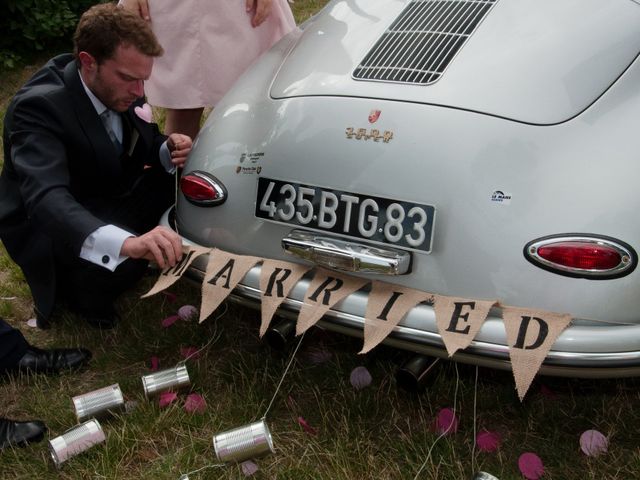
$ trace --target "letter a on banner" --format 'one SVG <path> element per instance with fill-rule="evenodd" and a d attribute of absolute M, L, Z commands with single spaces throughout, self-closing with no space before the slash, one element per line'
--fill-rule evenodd
<path fill-rule="evenodd" d="M 359 289 L 369 282 L 367 279 L 363 279 L 324 269 L 318 269 L 306 292 L 304 302 L 299 313 L 296 328 L 296 335 L 300 335 L 317 322 L 333 305 Z"/>
<path fill-rule="evenodd" d="M 150 291 L 140 297 L 145 298 L 155 294 L 167 288 L 177 281 L 184 273 L 195 259 L 196 258 L 205 253 L 209 253 L 212 249 L 207 247 L 183 245 L 183 255 L 180 261 L 173 267 L 169 267 L 163 270 L 155 284 Z"/>
<path fill-rule="evenodd" d="M 434 298 L 434 307 L 437 327 L 450 357 L 458 350 L 466 348 L 472 341 L 486 319 L 490 308 L 498 301 L 494 300 L 489 300 L 485 301 L 435 295 Z"/>
<path fill-rule="evenodd" d="M 508 341 L 513 373 L 519 398 L 523 399 L 533 379 L 540 368 L 544 359 L 559 335 L 570 324 L 571 316 L 567 314 L 561 314 L 513 307 L 503 306 L 503 317 Z"/>
<path fill-rule="evenodd" d="M 429 302 L 434 298 L 432 294 L 401 286 L 377 281 L 373 281 L 366 309 L 364 329 L 364 342 L 361 354 L 368 352 L 384 340 L 407 313 L 411 309 L 421 302 Z"/>
<path fill-rule="evenodd" d="M 210 256 L 202 286 L 202 299 L 199 322 L 201 322 L 209 316 L 224 300 L 232 291 L 239 282 L 252 267 L 263 259 L 259 257 L 237 255 L 217 249 L 215 249 Z"/>
<path fill-rule="evenodd" d="M 266 331 L 275 312 L 285 298 L 298 281 L 311 267 L 309 266 L 275 260 L 265 259 L 261 269 L 260 287 L 262 299 L 261 312 L 260 338 Z"/>

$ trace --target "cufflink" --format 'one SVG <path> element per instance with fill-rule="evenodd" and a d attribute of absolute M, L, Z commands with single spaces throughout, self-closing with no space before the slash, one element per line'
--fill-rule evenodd
<path fill-rule="evenodd" d="M 102 263 L 104 264 L 108 264 L 110 260 L 109 256 L 108 255 L 104 255 L 102 258 Z"/>

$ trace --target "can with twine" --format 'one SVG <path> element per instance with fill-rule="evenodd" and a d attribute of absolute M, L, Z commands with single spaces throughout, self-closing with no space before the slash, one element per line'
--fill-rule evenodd
<path fill-rule="evenodd" d="M 185 363 L 180 363 L 174 367 L 150 374 L 141 377 L 145 396 L 147 399 L 166 391 L 174 391 L 190 386 L 190 379 Z"/>
<path fill-rule="evenodd" d="M 73 397 L 72 398 L 76 416 L 80 423 L 90 418 L 99 418 L 111 413 L 124 411 L 125 404 L 123 395 L 118 383 L 110 386 L 106 387 Z"/>
<path fill-rule="evenodd" d="M 259 421 L 240 427 L 217 434 L 213 438 L 213 445 L 218 460 L 225 463 L 236 462 L 242 462 L 251 458 L 256 458 L 274 452 L 273 442 L 272 437 L 264 418 Z"/>
<path fill-rule="evenodd" d="M 97 419 L 93 419 L 76 426 L 60 436 L 54 438 L 49 441 L 49 450 L 54 463 L 57 468 L 61 468 L 62 464 L 74 456 L 87 450 L 97 444 L 104 442 L 106 438 L 103 430 Z"/>

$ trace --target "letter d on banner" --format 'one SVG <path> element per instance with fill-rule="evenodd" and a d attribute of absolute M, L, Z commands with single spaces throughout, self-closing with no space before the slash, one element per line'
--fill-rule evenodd
<path fill-rule="evenodd" d="M 523 399 L 533 379 L 540 368 L 544 359 L 559 335 L 570 324 L 571 316 L 567 314 L 561 314 L 513 307 L 503 306 L 503 318 L 508 341 L 513 373 L 519 398 Z"/>

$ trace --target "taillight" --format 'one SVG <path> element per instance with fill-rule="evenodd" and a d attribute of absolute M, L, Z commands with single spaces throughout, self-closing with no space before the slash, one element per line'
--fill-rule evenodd
<path fill-rule="evenodd" d="M 204 172 L 194 171 L 181 177 L 180 184 L 180 190 L 188 201 L 193 204 L 201 206 L 212 206 L 219 205 L 225 201 L 227 197 L 227 191 L 223 184 L 211 175 Z"/>
<path fill-rule="evenodd" d="M 524 249 L 524 254 L 527 260 L 542 268 L 559 274 L 583 278 L 598 279 L 616 278 L 631 273 L 637 264 L 637 256 L 634 250 L 628 244 L 609 237 L 578 234 L 574 235 L 559 235 L 538 239 L 528 243 Z"/>

